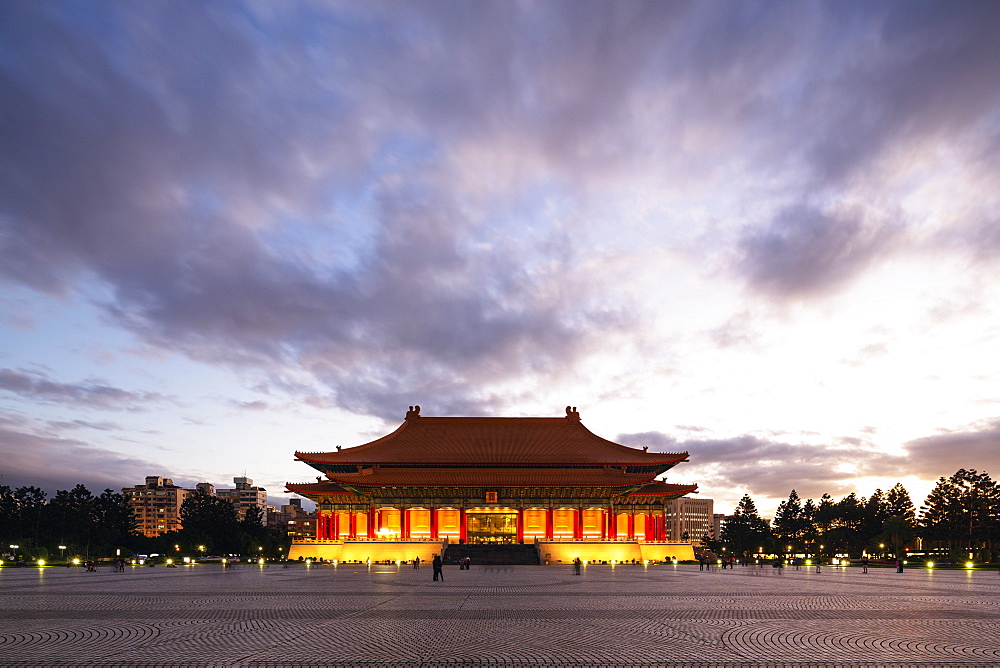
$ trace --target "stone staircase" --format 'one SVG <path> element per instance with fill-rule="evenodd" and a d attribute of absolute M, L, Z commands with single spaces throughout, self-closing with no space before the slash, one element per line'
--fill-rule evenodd
<path fill-rule="evenodd" d="M 444 564 L 457 564 L 461 558 L 469 557 L 472 566 L 481 565 L 540 565 L 538 550 L 534 544 L 461 544 L 448 543 L 444 555 Z"/>

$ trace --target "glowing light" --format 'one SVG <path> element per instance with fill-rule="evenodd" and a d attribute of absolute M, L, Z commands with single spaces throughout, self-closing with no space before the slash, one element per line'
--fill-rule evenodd
<path fill-rule="evenodd" d="M 259 558 L 258 560 L 258 564 L 263 565 L 265 562 L 266 561 L 262 558 Z"/>
<path fill-rule="evenodd" d="M 189 557 L 184 557 L 183 560 L 185 564 L 190 564 L 191 562 L 191 558 Z"/>
<path fill-rule="evenodd" d="M 974 564 L 972 561 L 967 561 L 965 565 L 968 568 L 973 568 Z"/>
<path fill-rule="evenodd" d="M 811 559 L 807 559 L 805 562 L 805 563 L 807 566 L 812 564 L 812 560 Z"/>
<path fill-rule="evenodd" d="M 173 564 L 173 560 L 172 558 L 168 558 L 166 561 L 166 562 L 168 566 Z"/>
<path fill-rule="evenodd" d="M 306 558 L 305 563 L 307 566 L 311 566 L 312 562 L 312 560 L 311 559 L 307 559 Z"/>
<path fill-rule="evenodd" d="M 927 568 L 932 569 L 934 568 L 935 564 L 933 561 L 930 561 L 926 563 Z"/>
<path fill-rule="evenodd" d="M 44 559 L 38 559 L 36 563 L 40 566 L 45 566 L 46 563 Z"/>
<path fill-rule="evenodd" d="M 78 558 L 74 558 L 73 557 L 72 562 L 75 565 L 79 565 L 80 563 L 80 559 Z"/>

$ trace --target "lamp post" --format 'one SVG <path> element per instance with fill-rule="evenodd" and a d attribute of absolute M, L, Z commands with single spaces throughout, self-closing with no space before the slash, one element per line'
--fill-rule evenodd
<path fill-rule="evenodd" d="M 67 546 L 63 545 L 59 545 L 58 548 L 60 549 L 61 553 L 61 560 L 65 562 L 64 552 Z"/>

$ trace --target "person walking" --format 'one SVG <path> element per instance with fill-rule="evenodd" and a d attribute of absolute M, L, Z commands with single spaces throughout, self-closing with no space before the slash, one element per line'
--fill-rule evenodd
<path fill-rule="evenodd" d="M 443 575 L 442 563 L 440 555 L 435 555 L 432 562 L 433 576 L 433 580 L 435 581 L 439 580 L 439 575 L 442 582 L 444 580 Z"/>
<path fill-rule="evenodd" d="M 420 559 L 418 555 L 413 561 L 413 568 L 415 569 L 419 569 L 420 567 Z"/>
<path fill-rule="evenodd" d="M 574 575 L 581 575 L 582 563 L 580 558 L 577 556 L 574 560 Z"/>
<path fill-rule="evenodd" d="M 867 574 L 868 570 L 869 562 L 868 556 L 864 556 L 861 561 L 862 571 L 863 574 Z"/>

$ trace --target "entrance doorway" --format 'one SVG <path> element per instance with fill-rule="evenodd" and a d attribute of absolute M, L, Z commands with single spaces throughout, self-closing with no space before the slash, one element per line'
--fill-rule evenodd
<path fill-rule="evenodd" d="M 510 513 L 499 512 L 495 513 L 466 513 L 467 543 L 478 544 L 515 543 L 517 536 L 517 513 Z"/>

